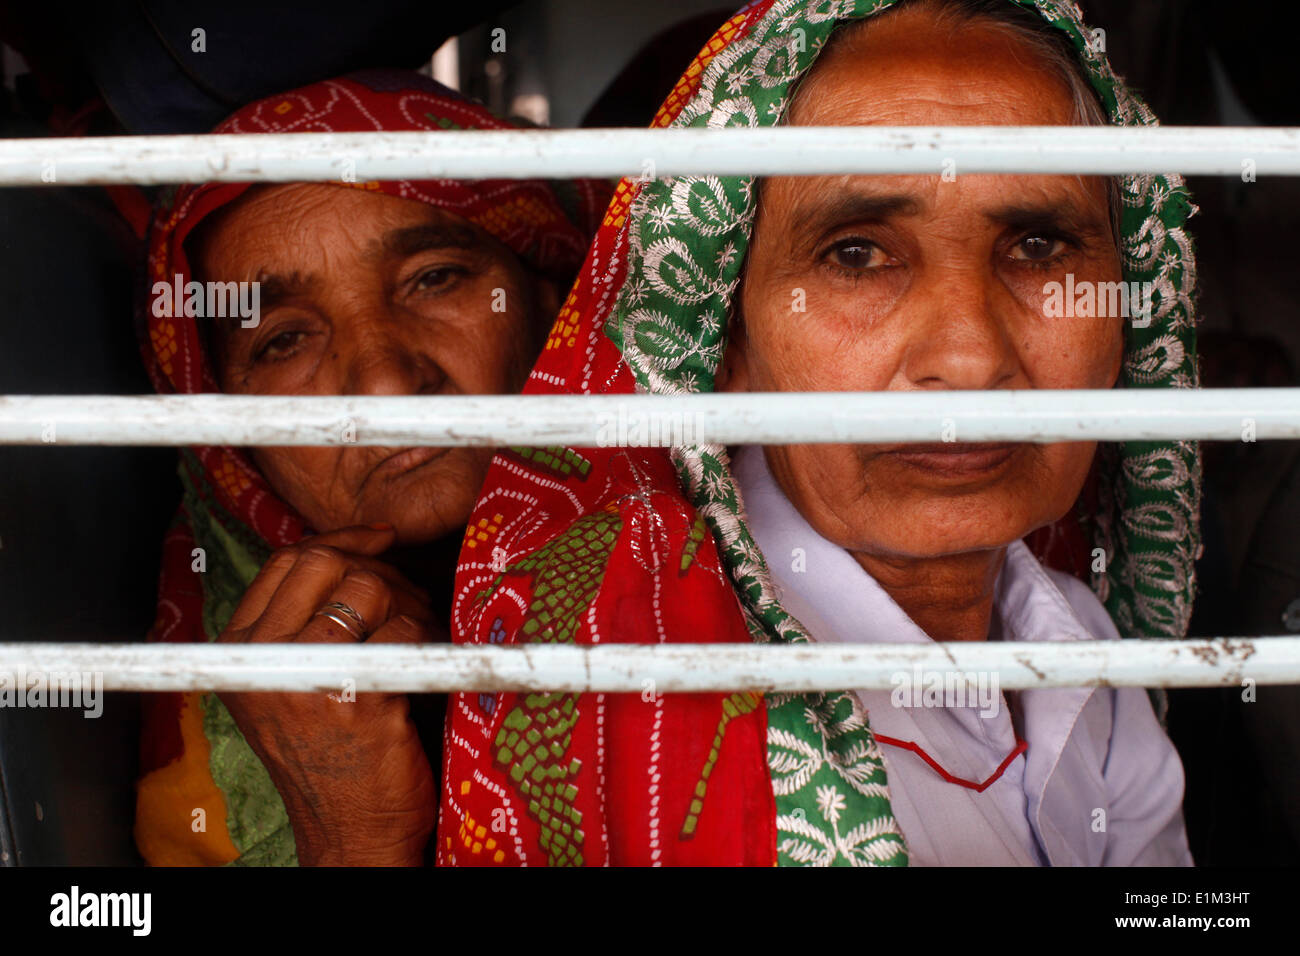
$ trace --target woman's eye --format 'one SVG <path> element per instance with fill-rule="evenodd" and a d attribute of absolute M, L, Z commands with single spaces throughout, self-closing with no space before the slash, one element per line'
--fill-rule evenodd
<path fill-rule="evenodd" d="M 448 285 L 462 270 L 451 267 L 440 267 L 427 270 L 421 273 L 416 280 L 414 287 L 416 291 L 425 291 L 442 287 Z"/>
<path fill-rule="evenodd" d="M 1064 251 L 1066 244 L 1063 240 L 1049 236 L 1038 235 L 1026 237 L 1014 245 L 1011 258 L 1032 262 L 1044 262 L 1054 258 Z"/>
<path fill-rule="evenodd" d="M 881 266 L 888 259 L 882 249 L 869 241 L 858 239 L 849 239 L 836 243 L 831 250 L 831 256 L 834 263 L 845 270 L 860 271 Z"/>
<path fill-rule="evenodd" d="M 257 351 L 256 359 L 276 359 L 286 357 L 299 343 L 307 333 L 295 330 L 290 330 L 275 334 Z"/>

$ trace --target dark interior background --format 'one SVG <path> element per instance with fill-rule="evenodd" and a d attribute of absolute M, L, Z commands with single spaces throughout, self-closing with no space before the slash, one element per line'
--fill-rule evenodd
<path fill-rule="evenodd" d="M 407 0 L 258 4 L 241 0 L 195 0 L 179 9 L 160 0 L 106 0 L 71 18 L 54 6 L 0 4 L 4 84 L 0 92 L 0 137 L 205 132 L 243 102 L 365 66 L 415 66 L 478 97 L 495 110 L 549 126 L 644 126 L 692 56 L 733 8 L 716 0 L 665 0 L 635 5 L 579 0 L 481 1 L 473 5 Z M 141 641 L 152 620 L 161 536 L 179 497 L 173 450 L 0 446 L 0 641 Z M 133 234 L 102 189 L 54 187 L 0 190 L 0 283 L 5 305 L 0 337 L 0 394 L 131 394 L 151 391 L 138 357 L 133 318 L 141 255 Z M 0 709 L 0 865 L 138 864 L 131 838 L 139 700 L 110 694 L 100 720 L 85 720 L 78 711 Z M 1262 686 L 1251 704 L 1234 688 L 1172 691 L 1169 728 L 1187 770 L 1186 816 L 1193 854 L 1200 865 L 1300 863 L 1300 688 Z M 1083 0 L 1088 23 L 1104 29 L 1111 62 L 1168 125 L 1300 125 L 1300 76 L 1290 60 L 1289 37 L 1268 15 L 1225 17 L 1205 0 Z M 1191 221 L 1200 270 L 1203 379 L 1206 386 L 1294 385 L 1300 357 L 1300 311 L 1291 287 L 1292 234 L 1300 208 L 1300 180 L 1214 177 L 1188 182 L 1201 212 Z M 1193 635 L 1268 635 L 1300 630 L 1300 446 L 1291 442 L 1206 445 L 1205 545 Z M 203 29 L 204 52 L 194 51 L 194 29 Z"/>

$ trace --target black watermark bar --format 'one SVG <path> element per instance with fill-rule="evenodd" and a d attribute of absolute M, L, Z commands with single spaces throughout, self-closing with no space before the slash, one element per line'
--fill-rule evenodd
<path fill-rule="evenodd" d="M 245 945 L 254 937 L 264 944 L 339 944 L 400 938 L 423 939 L 434 947 L 480 933 L 484 944 L 501 929 L 523 944 L 533 929 L 557 930 L 556 918 L 585 934 L 626 931 L 628 918 L 657 926 L 666 937 L 700 930 L 698 904 L 708 897 L 715 915 L 758 893 L 775 905 L 782 897 L 830 913 L 851 903 L 857 925 L 874 940 L 918 941 L 952 933 L 949 944 L 1033 944 L 1040 947 L 1098 939 L 1178 943 L 1191 934 L 1226 945 L 1288 933 L 1295 920 L 1289 873 L 1263 870 L 1074 868 L 1064 869 L 920 869 L 795 875 L 770 872 L 627 872 L 571 875 L 423 869 L 137 869 L 0 867 L 0 906 L 9 939 L 62 941 L 77 946 L 100 941 L 129 947 L 148 938 L 168 944 Z M 713 930 L 741 938 L 757 932 L 796 936 L 815 933 L 812 923 L 777 918 L 780 905 L 761 918 L 742 905 Z M 569 897 L 568 917 L 549 908 Z M 529 899 L 550 901 L 529 916 Z M 735 881 L 720 897 L 718 880 Z M 516 919 L 503 919 L 515 906 Z"/>

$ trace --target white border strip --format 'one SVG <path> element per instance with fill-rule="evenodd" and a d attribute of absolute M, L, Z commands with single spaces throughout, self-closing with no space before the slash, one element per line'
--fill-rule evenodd
<path fill-rule="evenodd" d="M 0 141 L 0 186 L 232 182 L 361 181 L 409 179 L 540 178 L 703 175 L 940 174 L 950 167 L 956 173 L 1121 174 L 1125 173 L 1241 175 L 1249 163 L 1255 175 L 1300 175 L 1300 127 L 910 127 L 794 127 L 706 129 L 648 129 L 250 134 L 13 139 Z"/>
<path fill-rule="evenodd" d="M 1247 440 L 1300 438 L 1300 388 L 1187 390 L 1171 389 L 770 393 L 659 395 L 280 397 L 209 394 L 178 396 L 0 396 L 0 444 L 209 446 L 267 446 L 351 444 L 389 446 L 505 446 L 640 447 L 707 442 L 742 444 L 979 441 Z"/>
<path fill-rule="evenodd" d="M 351 686 L 357 691 L 428 692 L 478 691 L 653 692 L 709 692 L 742 690 L 808 692 L 851 688 L 892 689 L 903 673 L 910 679 L 916 672 L 995 674 L 1002 689 L 1084 686 L 1240 686 L 1247 677 L 1259 684 L 1300 684 L 1300 636 L 1197 640 L 1062 641 L 1041 643 L 961 642 L 913 644 L 816 644 L 797 646 L 740 644 L 555 646 L 251 644 L 0 644 L 0 680 L 9 675 L 102 674 L 105 691 L 334 691 Z"/>

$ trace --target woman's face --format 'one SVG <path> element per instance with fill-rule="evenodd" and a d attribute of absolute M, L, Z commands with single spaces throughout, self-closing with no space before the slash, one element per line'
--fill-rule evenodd
<path fill-rule="evenodd" d="M 214 342 L 219 385 L 227 393 L 293 395 L 459 395 L 511 393 L 521 389 L 545 330 L 542 319 L 556 310 L 555 286 L 530 276 L 509 249 L 462 218 L 416 201 L 333 185 L 297 184 L 252 190 L 205 229 L 195 255 L 195 271 L 203 281 L 260 281 L 260 323 L 246 330 L 236 321 L 219 324 Z M 274 489 L 319 532 L 356 524 L 391 523 L 404 543 L 426 542 L 458 529 L 466 522 L 493 451 L 485 448 L 397 448 L 340 445 L 324 447 L 253 448 L 249 452 Z"/>
<path fill-rule="evenodd" d="M 1104 389 L 1114 385 L 1122 362 L 1123 318 L 1046 318 L 1044 285 L 1073 273 L 1076 283 L 1121 280 L 1103 182 L 1070 176 L 964 175 L 959 167 L 953 180 L 938 175 L 781 177 L 765 180 L 721 386 L 729 390 L 773 391 L 1033 389 Z M 819 533 L 851 551 L 902 559 L 998 548 L 1062 516 L 1078 496 L 1096 448 L 1093 443 L 982 445 L 942 444 L 937 433 L 934 445 L 816 445 L 767 447 L 767 461 L 785 494 Z M 902 10 L 873 24 L 858 47 L 831 48 L 807 80 L 791 118 L 795 125 L 1060 125 L 1071 123 L 1071 100 L 1065 82 L 993 30 L 971 23 L 956 31 L 934 29 L 923 10 Z"/>

